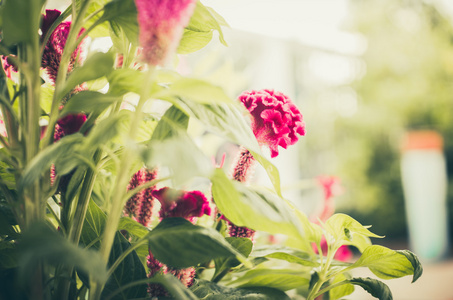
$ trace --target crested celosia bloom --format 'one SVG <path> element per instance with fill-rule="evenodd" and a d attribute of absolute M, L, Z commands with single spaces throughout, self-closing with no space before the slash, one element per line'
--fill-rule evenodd
<path fill-rule="evenodd" d="M 195 8 L 196 4 L 196 0 L 174 0 L 170 1 L 162 0 L 135 0 L 138 14 L 139 34 L 140 45 L 143 47 L 142 57 L 144 61 L 152 65 L 163 65 L 171 53 L 175 51 L 182 36 L 184 28 L 188 25 L 191 16 Z"/>
<path fill-rule="evenodd" d="M 51 80 L 55 82 L 63 52 L 70 29 L 71 22 L 62 22 L 55 29 L 50 36 L 44 49 L 42 60 L 42 67 L 46 69 Z M 42 31 L 44 36 L 58 17 L 60 12 L 56 10 L 46 10 L 46 15 L 43 16 Z M 71 56 L 68 68 L 68 72 L 72 72 L 77 59 L 81 52 L 81 46 L 79 44 Z M 83 28 L 79 34 L 79 35 L 83 32 Z"/>
<path fill-rule="evenodd" d="M 246 91 L 239 96 L 239 99 L 251 114 L 252 118 L 251 124 L 253 132 L 261 145 L 267 145 L 271 151 L 271 157 L 276 157 L 278 154 L 278 145 L 286 149 L 287 146 L 295 144 L 298 140 L 298 135 L 305 136 L 305 126 L 302 115 L 298 109 L 287 96 L 280 92 L 265 89 L 257 91 Z"/>
<path fill-rule="evenodd" d="M 86 115 L 84 114 L 70 114 L 57 121 L 57 124 L 55 125 L 54 140 L 55 142 L 59 140 L 63 137 L 67 135 L 73 134 L 79 131 L 87 119 Z"/>
<path fill-rule="evenodd" d="M 188 191 L 190 192 L 174 190 L 166 187 L 152 192 L 153 196 L 161 203 L 161 208 L 159 214 L 162 219 L 176 217 L 181 217 L 193 222 L 195 218 L 203 216 L 205 214 L 210 216 L 211 210 L 209 202 L 201 191 Z M 190 287 L 194 283 L 195 269 L 192 267 L 181 269 L 176 269 L 163 265 L 155 259 L 151 252 L 150 253 L 147 263 L 150 270 L 148 277 L 153 277 L 156 273 L 156 266 L 160 266 L 160 271 L 165 274 L 170 273 L 180 280 L 186 287 Z M 159 284 L 150 284 L 148 290 L 151 297 L 168 296 L 164 288 Z"/>
<path fill-rule="evenodd" d="M 177 217 L 181 217 L 193 222 L 195 217 L 200 217 L 205 214 L 210 216 L 211 210 L 209 203 L 204 194 L 199 191 L 182 192 L 173 190 L 166 187 L 153 192 L 153 196 L 161 203 L 160 216 L 162 218 Z"/>

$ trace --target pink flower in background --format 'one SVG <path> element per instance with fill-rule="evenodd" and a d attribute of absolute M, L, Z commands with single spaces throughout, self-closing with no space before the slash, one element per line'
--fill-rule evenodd
<path fill-rule="evenodd" d="M 352 252 L 348 246 L 346 245 L 342 245 L 337 251 L 335 254 L 334 259 L 338 260 L 339 261 L 348 261 L 353 258 L 351 257 L 353 256 Z M 321 250 L 324 256 L 328 255 L 327 254 L 328 248 L 327 242 L 324 236 L 323 235 L 321 242 Z M 316 254 L 317 252 L 318 254 L 318 248 L 313 243 L 313 248 Z"/>
<path fill-rule="evenodd" d="M 201 191 L 180 192 L 166 187 L 159 190 L 154 191 L 153 196 L 161 203 L 160 218 L 181 217 L 191 221 L 196 217 L 200 217 L 204 215 L 211 215 L 211 210 L 209 202 Z"/>
<path fill-rule="evenodd" d="M 272 158 L 278 156 L 278 145 L 286 149 L 288 145 L 294 145 L 298 140 L 298 135 L 305 136 L 305 126 L 302 115 L 298 109 L 287 96 L 280 92 L 265 90 L 243 92 L 239 97 L 240 100 L 252 115 L 252 129 L 257 139 L 260 144 L 269 146 Z"/>
<path fill-rule="evenodd" d="M 46 69 L 51 80 L 55 82 L 63 52 L 70 29 L 71 22 L 63 22 L 59 24 L 51 35 L 44 49 L 42 60 L 42 67 Z M 56 10 L 46 10 L 46 15 L 44 15 L 41 29 L 44 35 L 49 30 L 53 23 L 61 13 Z M 71 56 L 70 63 L 68 67 L 68 72 L 71 72 L 81 52 L 81 45 L 78 45 Z M 84 29 L 82 29 L 79 34 L 83 33 Z"/>
<path fill-rule="evenodd" d="M 324 199 L 323 208 L 322 212 L 319 214 L 318 218 L 324 223 L 328 218 L 334 214 L 335 210 L 334 196 L 339 193 L 341 189 L 340 182 L 339 178 L 332 176 L 318 176 L 317 179 L 318 183 L 322 186 L 324 195 Z"/>
<path fill-rule="evenodd" d="M 143 48 L 142 56 L 144 61 L 152 65 L 163 65 L 170 54 L 175 51 L 182 36 L 184 28 L 188 25 L 191 16 L 195 8 L 196 4 L 196 0 L 174 0 L 170 1 L 162 0 L 135 0 L 138 14 L 139 34 L 140 44 Z"/>

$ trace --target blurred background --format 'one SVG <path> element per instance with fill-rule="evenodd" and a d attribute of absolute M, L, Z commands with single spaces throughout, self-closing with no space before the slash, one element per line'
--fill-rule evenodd
<path fill-rule="evenodd" d="M 372 231 L 386 238 L 372 241 L 394 249 L 410 249 L 419 255 L 425 267 L 425 275 L 412 286 L 408 278 L 388 282 L 396 299 L 453 299 L 453 289 L 448 286 L 453 274 L 452 254 L 449 241 L 453 236 L 453 1 L 389 0 L 224 0 L 203 0 L 204 4 L 212 7 L 224 17 L 231 27 L 225 31 L 228 48 L 215 41 L 205 49 L 181 59 L 181 65 L 200 77 L 206 78 L 224 87 L 235 98 L 244 90 L 268 88 L 279 90 L 290 96 L 300 109 L 306 122 L 307 134 L 294 146 L 282 151 L 275 163 L 280 169 L 286 197 L 297 204 L 309 214 L 315 214 L 322 202 L 322 195 L 312 179 L 322 175 L 332 175 L 341 179 L 342 191 L 336 198 L 337 211 L 349 214 L 363 224 L 372 225 Z M 373 299 L 366 293 L 356 292 L 354 299 Z M 258 172 L 259 180 L 265 181 L 265 175 Z M 220 156 L 227 146 L 223 145 L 218 152 Z"/>

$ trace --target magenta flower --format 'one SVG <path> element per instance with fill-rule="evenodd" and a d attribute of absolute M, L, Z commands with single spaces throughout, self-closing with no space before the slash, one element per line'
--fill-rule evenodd
<path fill-rule="evenodd" d="M 54 138 L 54 142 L 56 142 L 62 138 L 67 135 L 73 134 L 79 131 L 87 119 L 86 115 L 84 114 L 72 114 L 66 116 L 59 120 L 55 126 Z"/>
<path fill-rule="evenodd" d="M 335 259 L 339 261 L 348 261 L 352 258 L 353 254 L 350 248 L 346 245 L 342 245 L 337 251 L 334 256 L 334 260 Z M 321 249 L 323 256 L 326 256 L 328 251 L 328 247 L 327 242 L 324 236 L 323 236 L 320 243 Z M 318 255 L 318 249 L 315 244 L 313 244 L 313 248 L 316 254 L 317 253 Z"/>
<path fill-rule="evenodd" d="M 191 16 L 195 8 L 196 0 L 174 0 L 170 1 L 160 0 L 135 0 L 138 13 L 139 35 L 140 43 L 143 48 L 142 56 L 144 61 L 152 65 L 163 65 L 171 53 L 175 51 L 182 36 L 184 27 L 188 24 Z"/>
<path fill-rule="evenodd" d="M 196 217 L 200 217 L 204 215 L 211 215 L 211 210 L 209 202 L 201 191 L 193 191 L 187 192 L 177 191 L 166 187 L 153 192 L 153 196 L 161 203 L 160 216 L 162 218 L 177 217 L 181 217 L 191 221 Z"/>
<path fill-rule="evenodd" d="M 260 144 L 269 146 L 272 158 L 278 156 L 278 145 L 286 149 L 288 145 L 294 145 L 298 140 L 298 135 L 305 136 L 305 126 L 302 115 L 298 109 L 287 96 L 280 92 L 276 92 L 272 90 L 261 90 L 257 91 L 246 91 L 239 96 L 239 99 L 252 115 L 252 129 L 257 139 Z"/>
<path fill-rule="evenodd" d="M 70 30 L 71 22 L 61 22 L 52 33 L 44 49 L 42 60 L 42 67 L 46 69 L 51 80 L 55 82 L 66 41 Z M 43 16 L 42 31 L 44 36 L 47 31 L 49 30 L 53 23 L 59 16 L 60 12 L 56 10 L 46 10 L 46 15 Z M 79 44 L 71 56 L 68 68 L 68 72 L 72 71 L 77 60 L 81 52 L 81 46 Z M 79 34 L 83 33 L 84 29 L 82 29 Z"/>

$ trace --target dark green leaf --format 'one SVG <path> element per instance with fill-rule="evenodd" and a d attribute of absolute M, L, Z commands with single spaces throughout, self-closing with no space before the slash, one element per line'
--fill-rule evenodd
<path fill-rule="evenodd" d="M 243 256 L 225 240 L 223 236 L 213 229 L 194 225 L 190 222 L 181 218 L 168 218 L 163 220 L 160 224 L 148 234 L 149 247 L 154 256 L 161 262 L 173 267 L 180 268 L 184 268 L 197 265 L 215 258 L 224 257 L 235 257 L 244 260 Z"/>
<path fill-rule="evenodd" d="M 20 277 L 24 279 L 34 273 L 33 270 L 43 261 L 55 266 L 62 265 L 69 267 L 74 267 L 85 272 L 90 275 L 91 279 L 101 283 L 105 282 L 107 278 L 107 271 L 103 260 L 97 252 L 80 248 L 70 243 L 59 234 L 44 224 L 36 224 L 30 226 L 28 231 L 24 233 L 18 248 L 20 255 L 19 259 Z"/>
<path fill-rule="evenodd" d="M 183 112 L 175 106 L 171 106 L 165 113 L 162 118 L 159 122 L 154 131 L 152 137 L 153 140 L 164 140 L 175 135 L 175 128 L 179 130 L 183 129 L 187 129 L 189 120 L 189 117 Z"/>
<path fill-rule="evenodd" d="M 414 274 L 414 270 L 413 266 L 406 256 L 393 250 L 387 248 L 379 245 L 374 245 L 367 247 L 360 257 L 350 268 L 361 267 L 368 267 L 377 277 L 384 279 L 392 279 Z"/>
<path fill-rule="evenodd" d="M 314 270 L 311 274 L 310 280 L 309 282 L 309 286 L 308 288 L 310 291 L 319 280 L 319 273 L 315 271 Z"/>
<path fill-rule="evenodd" d="M 422 275 L 423 271 L 423 267 L 418 258 L 415 254 L 408 250 L 396 250 L 396 252 L 405 256 L 409 261 L 411 263 L 414 270 L 412 283 L 413 283 Z"/>
<path fill-rule="evenodd" d="M 77 86 L 85 82 L 97 79 L 103 76 L 107 76 L 113 69 L 114 59 L 113 55 L 111 53 L 107 53 L 97 52 L 86 60 L 82 66 L 75 69 L 70 74 L 63 88 L 58 92 L 57 98 L 62 98 Z"/>
<path fill-rule="evenodd" d="M 158 283 L 164 286 L 167 291 L 176 299 L 185 300 L 194 300 L 198 299 L 194 293 L 190 290 L 185 287 L 176 277 L 170 274 L 161 275 L 157 274 L 152 278 L 154 283 Z"/>
<path fill-rule="evenodd" d="M 244 226 L 256 230 L 261 230 L 273 234 L 280 233 L 296 237 L 300 235 L 301 229 L 296 227 L 298 223 L 291 209 L 284 200 L 270 193 L 260 190 L 251 188 L 236 182 L 229 180 L 221 169 L 216 169 L 211 177 L 213 198 L 218 208 L 230 221 L 239 226 Z"/>
<path fill-rule="evenodd" d="M 213 275 L 213 279 L 222 274 L 223 276 L 227 272 L 232 268 L 237 266 L 241 263 L 237 259 L 232 257 L 226 258 L 218 258 L 214 260 L 215 264 L 215 274 Z M 227 237 L 226 240 L 240 253 L 245 257 L 248 257 L 252 251 L 253 245 L 252 241 L 248 238 L 231 237 Z"/>
<path fill-rule="evenodd" d="M 74 148 L 81 143 L 84 137 L 80 134 L 72 134 L 63 138 L 56 143 L 53 144 L 43 150 L 37 155 L 33 159 L 27 166 L 25 169 L 18 185 L 18 189 L 22 190 L 26 187 L 35 182 L 44 172 L 49 170 L 53 162 L 56 166 L 60 162 L 72 163 L 74 167 L 78 164 L 80 164 L 79 160 L 74 156 L 68 157 L 67 153 L 74 153 Z M 60 175 L 64 175 L 64 172 L 60 169 Z"/>
<path fill-rule="evenodd" d="M 39 38 L 38 31 L 40 25 L 42 8 L 46 0 L 4 0 L 2 4 L 1 17 L 3 28 L 2 35 L 2 42 L 8 45 L 18 44 L 22 42 L 27 43 Z"/>
<path fill-rule="evenodd" d="M 289 300 L 290 298 L 283 292 L 277 289 L 270 288 L 266 287 L 252 288 L 242 289 L 244 288 L 234 288 L 222 286 L 205 280 L 196 280 L 195 284 L 190 288 L 193 292 L 199 299 L 208 300 L 277 300 Z"/>
<path fill-rule="evenodd" d="M 107 94 L 103 94 L 99 92 L 91 91 L 82 91 L 71 97 L 67 104 L 66 104 L 61 112 L 60 117 L 73 113 L 79 113 L 83 112 L 86 113 L 97 112 L 101 112 L 107 108 L 107 107 L 116 102 L 121 101 L 121 97 L 114 96 Z"/>
<path fill-rule="evenodd" d="M 11 171 L 13 170 L 7 163 L 0 161 L 0 179 L 3 184 L 7 186 L 6 187 L 10 189 L 14 189 L 15 187 L 16 182 L 14 174 Z"/>
<path fill-rule="evenodd" d="M 138 280 L 146 278 L 146 274 L 145 269 L 135 251 L 128 254 L 115 270 L 107 282 L 103 291 L 102 298 L 104 298 L 115 291 L 122 286 Z M 81 236 L 81 243 L 87 245 L 101 238 L 105 226 L 106 216 L 102 210 L 92 201 L 90 201 L 85 220 Z M 109 259 L 109 266 L 111 266 L 120 255 L 130 247 L 129 242 L 125 239 L 123 235 L 117 232 L 114 241 L 111 253 Z M 126 299 L 137 298 L 146 296 L 146 284 L 129 288 L 121 291 L 121 293 L 111 299 Z M 92 246 L 98 248 L 101 243 L 97 242 Z"/>
<path fill-rule="evenodd" d="M 392 300 L 393 298 L 390 290 L 387 285 L 386 285 L 380 281 L 374 279 L 368 278 L 353 278 L 348 281 L 352 284 L 360 286 L 369 293 L 380 300 Z"/>
<path fill-rule="evenodd" d="M 290 290 L 296 288 L 309 285 L 309 279 L 303 276 L 305 274 L 299 270 L 289 269 L 255 269 L 249 271 L 236 280 L 232 282 L 232 286 L 233 285 L 244 288 L 247 287 L 268 287 L 278 289 L 282 291 Z"/>
<path fill-rule="evenodd" d="M 0 241 L 0 270 L 8 269 L 17 267 L 18 263 L 17 251 L 16 248 L 15 244 L 8 242 L 4 241 Z"/>

